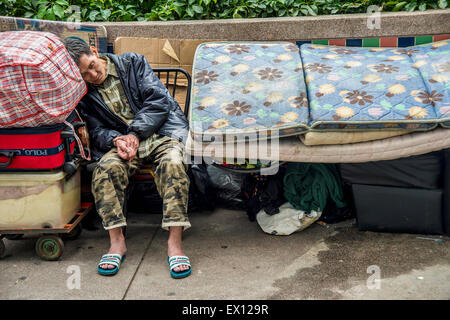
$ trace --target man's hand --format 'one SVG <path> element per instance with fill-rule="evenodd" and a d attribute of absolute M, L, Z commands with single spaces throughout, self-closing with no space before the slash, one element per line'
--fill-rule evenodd
<path fill-rule="evenodd" d="M 117 148 L 119 157 L 125 160 L 132 161 L 135 157 L 137 153 L 139 145 L 139 140 L 136 136 L 132 134 L 127 134 L 129 135 L 120 136 L 116 138 L 113 140 L 114 144 Z"/>

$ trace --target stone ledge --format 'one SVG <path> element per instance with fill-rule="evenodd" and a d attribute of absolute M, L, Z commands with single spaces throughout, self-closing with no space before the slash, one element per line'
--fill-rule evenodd
<path fill-rule="evenodd" d="M 430 35 L 450 33 L 450 9 L 432 10 L 422 12 L 412 12 L 380 13 L 381 25 L 379 29 L 369 29 L 366 24 L 370 14 L 356 14 L 334 15 L 311 17 L 294 17 L 272 18 L 179 21 L 156 22 L 141 22 L 97 23 L 106 27 L 108 36 L 108 43 L 113 43 L 117 37 L 136 37 L 182 39 L 206 39 L 229 40 L 295 40 L 336 39 L 352 38 L 393 37 Z"/>

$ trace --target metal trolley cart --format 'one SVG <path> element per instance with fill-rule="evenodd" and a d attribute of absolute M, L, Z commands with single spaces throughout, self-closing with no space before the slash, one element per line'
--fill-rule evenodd
<path fill-rule="evenodd" d="M 24 236 L 38 236 L 35 246 L 35 250 L 37 254 L 41 259 L 50 261 L 57 260 L 62 256 L 64 249 L 64 244 L 63 240 L 74 240 L 81 234 L 82 230 L 80 223 L 93 207 L 93 203 L 87 202 L 82 202 L 79 211 L 75 213 L 73 219 L 63 227 L 59 228 L 0 228 L 0 259 L 5 255 L 6 249 L 3 239 L 16 240 L 20 239 Z"/>

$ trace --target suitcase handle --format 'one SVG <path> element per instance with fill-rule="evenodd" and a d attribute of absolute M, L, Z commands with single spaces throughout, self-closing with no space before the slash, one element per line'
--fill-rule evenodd
<path fill-rule="evenodd" d="M 86 155 L 84 151 L 84 148 L 80 139 L 76 133 L 75 130 L 74 125 L 73 125 L 67 121 L 64 121 L 65 124 L 69 127 L 72 132 L 77 144 L 78 145 L 81 156 L 84 160 L 90 161 L 91 159 L 90 150 L 87 156 Z M 62 135 L 67 136 L 69 132 L 69 131 L 64 130 L 62 133 Z M 85 124 L 86 123 L 80 122 L 78 127 L 84 126 Z M 69 153 L 71 151 L 68 151 L 68 155 Z M 71 150 L 69 149 L 68 149 L 66 150 Z M 72 155 L 69 156 L 72 157 Z"/>
<path fill-rule="evenodd" d="M 3 167 L 8 167 L 11 163 L 13 158 L 15 155 L 15 153 L 10 151 L 0 151 L 0 156 L 3 156 L 9 158 L 9 161 L 5 163 L 4 162 L 0 162 L 0 167 L 5 168 Z"/>

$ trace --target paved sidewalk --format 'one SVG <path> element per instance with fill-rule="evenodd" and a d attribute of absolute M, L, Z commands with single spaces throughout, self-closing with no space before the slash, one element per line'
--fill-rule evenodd
<path fill-rule="evenodd" d="M 64 254 L 59 261 L 52 262 L 44 261 L 37 257 L 34 250 L 35 239 L 5 240 L 7 255 L 0 262 L 0 299 L 118 299 L 162 299 L 166 300 L 179 299 L 195 300 L 226 299 L 286 300 L 305 299 L 450 299 L 450 240 L 448 236 L 435 236 L 365 232 L 359 231 L 351 219 L 331 226 L 315 224 L 301 232 L 288 236 L 273 236 L 264 233 L 256 222 L 250 222 L 245 212 L 217 209 L 213 212 L 194 213 L 191 217 L 192 228 L 184 232 L 184 253 L 190 257 L 194 272 L 190 277 L 180 280 L 170 278 L 167 262 L 167 241 L 168 233 L 159 227 L 161 216 L 148 214 L 130 214 L 127 245 L 128 253 L 119 273 L 113 277 L 103 277 L 97 274 L 96 266 L 100 258 L 108 249 L 107 233 L 101 229 L 94 231 L 84 230 L 78 239 L 65 242 Z M 76 274 L 80 275 L 79 288 L 69 289 L 77 284 Z"/>

